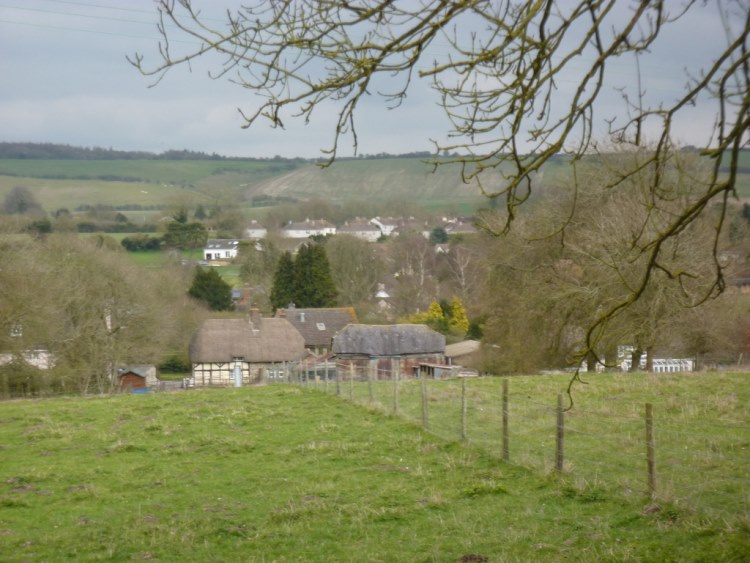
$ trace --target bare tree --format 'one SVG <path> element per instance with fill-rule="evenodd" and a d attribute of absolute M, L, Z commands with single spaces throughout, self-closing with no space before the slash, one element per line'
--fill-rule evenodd
<path fill-rule="evenodd" d="M 338 303 L 343 306 L 352 306 L 370 302 L 374 300 L 378 283 L 382 280 L 384 269 L 382 261 L 373 244 L 350 235 L 344 234 L 337 234 L 327 241 L 325 247 L 331 268 L 331 272 L 338 291 Z"/>
<path fill-rule="evenodd" d="M 706 67 L 685 77 L 685 88 L 672 99 L 648 103 L 639 72 L 634 89 L 623 91 L 621 111 L 612 119 L 598 117 L 597 108 L 613 62 L 628 58 L 636 67 L 668 27 L 678 26 L 684 15 L 706 7 L 698 1 L 637 0 L 626 4 L 616 0 L 538 0 L 424 0 L 420 2 L 383 0 L 282 0 L 271 3 L 259 0 L 227 14 L 225 25 L 217 27 L 194 8 L 192 0 L 159 0 L 160 60 L 150 65 L 139 53 L 130 60 L 141 72 L 160 80 L 172 67 L 190 65 L 211 52 L 223 56 L 212 78 L 228 78 L 264 98 L 258 106 L 241 112 L 247 128 L 262 118 L 281 128 L 287 119 L 308 120 L 320 107 L 334 105 L 339 111 L 331 126 L 332 142 L 326 150 L 332 162 L 338 154 L 341 138 L 348 135 L 357 150 L 356 114 L 363 97 L 378 94 L 391 106 L 399 106 L 416 80 L 427 79 L 439 96 L 449 123 L 447 144 L 436 144 L 436 151 L 455 156 L 434 160 L 435 165 L 458 164 L 465 181 L 474 181 L 488 198 L 504 200 L 504 220 L 494 225 L 493 232 L 506 234 L 536 187 L 535 174 L 551 159 L 566 153 L 574 163 L 595 148 L 594 132 L 605 122 L 614 143 L 649 149 L 636 168 L 622 170 L 613 187 L 647 170 L 647 193 L 657 203 L 663 199 L 662 185 L 670 171 L 676 142 L 674 132 L 678 121 L 695 105 L 709 107 L 716 119 L 701 151 L 710 164 L 708 179 L 686 205 L 667 217 L 649 242 L 636 246 L 640 255 L 630 293 L 618 303 L 612 302 L 601 318 L 612 319 L 640 300 L 659 271 L 677 285 L 696 273 L 680 275 L 661 266 L 673 242 L 717 202 L 720 212 L 710 214 L 713 224 L 712 286 L 704 295 L 714 295 L 724 289 L 723 267 L 717 251 L 729 200 L 735 193 L 739 155 L 747 143 L 750 124 L 750 5 L 746 2 L 715 2 L 725 26 L 726 41 Z M 504 181 L 485 186 L 484 171 L 499 170 Z M 583 356 L 593 350 L 592 338 L 602 323 L 590 328 Z M 175 40 L 189 35 L 195 47 L 186 48 Z M 564 92 L 557 87 L 563 80 L 572 87 Z"/>

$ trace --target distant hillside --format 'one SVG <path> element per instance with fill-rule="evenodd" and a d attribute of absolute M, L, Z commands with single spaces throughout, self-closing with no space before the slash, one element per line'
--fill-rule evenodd
<path fill-rule="evenodd" d="M 155 209 L 177 205 L 230 205 L 249 210 L 259 202 L 267 205 L 313 199 L 320 199 L 338 202 L 356 201 L 365 203 L 408 202 L 433 210 L 460 210 L 466 213 L 489 204 L 476 181 L 463 183 L 459 165 L 444 165 L 434 171 L 427 161 L 428 153 L 414 153 L 410 155 L 378 155 L 353 159 L 342 159 L 325 169 L 306 159 L 238 159 L 185 151 L 168 151 L 159 155 L 148 153 L 93 149 L 50 144 L 0 143 L 0 200 L 15 186 L 27 187 L 47 211 L 102 205 L 123 209 L 132 208 Z M 560 156 L 549 161 L 535 177 L 535 196 L 569 181 L 568 158 Z M 740 199 L 750 197 L 750 153 L 742 153 L 737 184 Z M 505 181 L 500 170 L 487 170 L 482 177 L 482 185 L 487 192 L 496 192 L 504 187 Z M 253 215 L 266 212 L 255 208 Z"/>

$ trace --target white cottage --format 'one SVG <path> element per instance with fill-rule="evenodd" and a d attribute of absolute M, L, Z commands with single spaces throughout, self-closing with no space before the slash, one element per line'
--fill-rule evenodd
<path fill-rule="evenodd" d="M 209 261 L 226 261 L 231 260 L 237 257 L 239 249 L 239 240 L 225 239 L 209 239 L 204 248 L 204 260 Z"/>

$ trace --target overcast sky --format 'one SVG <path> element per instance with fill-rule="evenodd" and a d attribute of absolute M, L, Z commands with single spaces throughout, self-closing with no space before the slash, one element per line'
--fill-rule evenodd
<path fill-rule="evenodd" d="M 209 80 L 201 69 L 176 69 L 155 88 L 147 88 L 150 82 L 127 63 L 125 56 L 138 52 L 157 63 L 156 11 L 153 0 L 0 0 L 0 141 L 49 142 L 158 152 L 170 149 L 187 149 L 236 156 L 292 156 L 317 157 L 330 140 L 331 115 L 325 109 L 308 126 L 289 122 L 287 130 L 274 130 L 261 122 L 249 130 L 240 129 L 241 119 L 236 108 L 248 106 L 250 94 L 232 83 Z M 673 101 L 684 89 L 686 69 L 697 75 L 726 43 L 714 0 L 705 7 L 700 5 L 661 37 L 651 54 L 642 59 L 641 68 L 648 99 Z M 365 103 L 359 116 L 360 152 L 368 154 L 382 152 L 399 153 L 433 149 L 428 139 L 444 140 L 447 123 L 426 83 L 417 83 L 403 107 L 390 112 L 374 97 Z M 617 87 L 635 87 L 635 66 L 632 61 L 610 66 L 611 75 L 597 113 L 601 118 L 623 115 Z M 699 106 L 680 123 L 676 133 L 684 144 L 705 145 L 711 133 L 714 107 Z M 238 6 L 241 2 L 217 0 L 209 4 L 225 7 Z M 558 84 L 563 91 L 566 87 L 564 76 Z"/>

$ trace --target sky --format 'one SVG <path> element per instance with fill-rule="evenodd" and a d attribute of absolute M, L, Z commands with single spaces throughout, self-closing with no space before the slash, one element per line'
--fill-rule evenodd
<path fill-rule="evenodd" d="M 142 76 L 125 59 L 138 51 L 155 64 L 158 60 L 157 15 L 154 0 L 0 0 L 0 141 L 61 143 L 78 146 L 159 152 L 184 149 L 244 157 L 319 157 L 332 139 L 330 125 L 336 110 L 324 106 L 308 125 L 289 121 L 285 130 L 271 128 L 263 122 L 243 130 L 238 108 L 249 108 L 253 104 L 252 94 L 225 80 L 210 80 L 202 67 L 173 69 L 157 86 L 150 88 L 152 80 Z M 641 57 L 642 85 L 649 102 L 672 101 L 684 90 L 686 72 L 697 75 L 727 42 L 714 0 L 696 5 L 677 25 L 667 28 L 651 52 Z M 375 95 L 365 99 L 357 116 L 360 154 L 397 153 L 432 150 L 430 139 L 445 140 L 448 123 L 428 82 L 416 82 L 402 107 L 390 111 Z M 600 118 L 624 117 L 619 89 L 636 87 L 635 63 L 624 61 L 608 67 L 609 77 L 596 112 Z M 706 102 L 695 107 L 677 125 L 678 140 L 684 144 L 705 145 L 711 136 L 715 108 Z M 241 1 L 193 1 L 210 9 L 238 7 Z M 563 76 L 558 82 L 561 97 L 569 93 L 575 82 Z M 343 143 L 342 155 L 352 155 L 351 143 Z M 672 0 L 673 9 L 682 1 Z"/>

